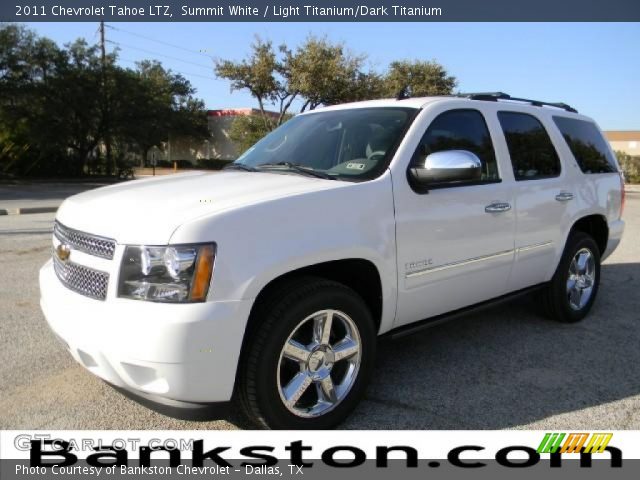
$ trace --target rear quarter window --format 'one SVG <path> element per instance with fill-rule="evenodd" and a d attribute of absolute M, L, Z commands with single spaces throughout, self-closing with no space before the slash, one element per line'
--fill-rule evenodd
<path fill-rule="evenodd" d="M 589 174 L 618 172 L 615 159 L 608 146 L 606 141 L 594 123 L 588 121 L 572 118 L 554 116 L 553 120 L 560 131 L 582 172 Z"/>
<path fill-rule="evenodd" d="M 514 174 L 516 181 L 533 180 L 560 176 L 561 166 L 559 157 L 546 130 L 540 121 L 532 115 L 518 112 L 500 111 L 498 116 L 505 138 L 511 159 Z"/>

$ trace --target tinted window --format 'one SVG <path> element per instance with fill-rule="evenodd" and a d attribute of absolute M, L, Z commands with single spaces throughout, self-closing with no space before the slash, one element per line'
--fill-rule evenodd
<path fill-rule="evenodd" d="M 617 172 L 616 163 L 605 140 L 597 128 L 593 123 L 586 121 L 577 119 L 562 117 L 554 117 L 554 121 L 561 132 L 579 166 L 584 173 L 604 173 Z"/>
<path fill-rule="evenodd" d="M 513 112 L 499 112 L 498 117 L 505 136 L 516 180 L 529 180 L 559 176 L 561 169 L 559 158 L 546 130 L 538 119 L 531 115 Z"/>
<path fill-rule="evenodd" d="M 431 153 L 450 150 L 467 150 L 477 155 L 482 164 L 482 172 L 481 181 L 498 181 L 499 177 L 494 149 L 486 123 L 481 113 L 476 110 L 452 110 L 441 114 L 433 120 L 424 135 L 413 159 L 416 163 Z"/>

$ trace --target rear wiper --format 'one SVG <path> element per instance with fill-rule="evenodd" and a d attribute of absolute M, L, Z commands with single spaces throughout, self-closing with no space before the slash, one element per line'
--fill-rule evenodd
<path fill-rule="evenodd" d="M 292 162 L 282 161 L 283 162 L 260 164 L 259 168 L 279 166 L 283 166 L 295 171 L 301 173 L 313 176 L 320 178 L 332 180 L 336 180 L 336 177 L 326 173 L 312 169 L 312 168 L 303 166 Z"/>
<path fill-rule="evenodd" d="M 223 168 L 223 170 L 241 170 L 245 171 L 254 172 L 258 171 L 256 168 L 251 166 L 240 163 L 231 163 Z"/>

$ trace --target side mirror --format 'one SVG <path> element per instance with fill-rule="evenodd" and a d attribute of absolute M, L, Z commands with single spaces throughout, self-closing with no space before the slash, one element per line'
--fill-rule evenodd
<path fill-rule="evenodd" d="M 443 183 L 468 182 L 477 181 L 481 179 L 482 166 L 480 159 L 473 153 L 465 150 L 450 150 L 448 151 L 442 151 L 430 154 L 413 165 L 409 170 L 410 179 L 416 186 L 423 187 L 436 186 Z"/>

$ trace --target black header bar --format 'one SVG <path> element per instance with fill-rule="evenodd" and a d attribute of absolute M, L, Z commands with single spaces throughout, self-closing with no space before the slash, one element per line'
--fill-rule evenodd
<path fill-rule="evenodd" d="M 114 22 L 184 22 L 188 21 L 211 22 L 457 22 L 523 22 L 527 21 L 540 22 L 640 22 L 640 0 L 283 0 L 4 0 L 0 3 L 0 21 L 17 22 L 107 21 Z"/>

